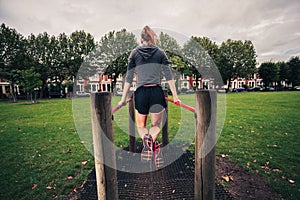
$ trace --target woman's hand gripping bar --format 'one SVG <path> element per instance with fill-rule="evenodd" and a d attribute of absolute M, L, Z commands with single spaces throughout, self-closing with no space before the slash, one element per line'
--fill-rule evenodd
<path fill-rule="evenodd" d="M 120 109 L 121 107 L 125 106 L 128 102 L 132 101 L 132 98 L 130 98 L 125 102 L 127 103 L 123 105 L 119 105 L 117 106 L 112 109 L 112 113 L 114 113 Z"/>

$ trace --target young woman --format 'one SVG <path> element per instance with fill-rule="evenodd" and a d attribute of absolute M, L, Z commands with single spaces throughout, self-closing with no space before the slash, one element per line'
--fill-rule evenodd
<path fill-rule="evenodd" d="M 164 93 L 161 86 L 161 78 L 163 72 L 173 95 L 174 103 L 179 101 L 176 91 L 174 82 L 169 64 L 169 61 L 164 51 L 156 46 L 156 35 L 152 29 L 148 26 L 145 26 L 141 32 L 141 45 L 132 50 L 131 54 L 130 54 L 128 63 L 123 94 L 119 105 L 125 105 L 127 95 L 134 77 L 135 72 L 137 75 L 137 79 L 136 90 L 134 94 L 135 106 L 136 111 L 135 114 L 138 133 L 143 140 L 144 147 L 142 151 L 141 157 L 143 161 L 151 161 L 154 157 L 154 160 L 157 165 L 161 164 L 159 155 L 160 153 L 160 143 L 156 141 L 157 138 L 160 132 L 160 127 L 163 113 L 166 108 L 166 103 Z M 146 126 L 146 120 L 150 112 L 151 120 L 151 127 L 148 132 Z"/>

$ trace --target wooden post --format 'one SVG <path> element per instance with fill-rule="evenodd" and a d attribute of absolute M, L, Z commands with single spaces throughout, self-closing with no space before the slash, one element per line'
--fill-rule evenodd
<path fill-rule="evenodd" d="M 112 119 L 111 97 L 111 93 L 103 92 L 98 93 L 91 94 L 91 103 L 92 123 L 93 139 L 94 147 L 95 167 L 96 171 L 97 187 L 98 200 L 107 200 L 118 199 L 117 177 L 116 168 L 116 161 L 114 145 L 114 133 Z"/>
<path fill-rule="evenodd" d="M 163 122 L 162 133 L 162 142 L 163 146 L 166 146 L 168 143 L 168 101 L 166 101 L 167 107 L 163 115 L 162 122 Z M 168 93 L 167 90 L 164 90 L 164 93 L 165 97 L 168 97 Z"/>
<path fill-rule="evenodd" d="M 201 90 L 196 92 L 196 110 L 195 108 L 196 116 L 196 128 L 195 135 L 196 133 L 195 160 L 195 177 L 194 200 L 208 200 L 215 199 L 215 155 L 216 133 L 216 100 L 217 96 L 215 90 Z"/>
<path fill-rule="evenodd" d="M 134 153 L 135 151 L 136 153 L 136 145 L 135 128 L 135 115 L 134 110 L 135 112 L 134 104 L 134 100 L 133 95 L 134 95 L 131 91 L 128 96 L 133 99 L 127 104 L 129 104 L 128 107 L 129 112 L 128 116 L 129 120 L 129 151 Z"/>

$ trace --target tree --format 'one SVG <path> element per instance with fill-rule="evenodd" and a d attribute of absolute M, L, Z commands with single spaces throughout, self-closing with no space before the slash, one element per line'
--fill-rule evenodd
<path fill-rule="evenodd" d="M 184 69 L 186 68 L 186 64 L 183 60 L 181 49 L 181 48 L 176 39 L 165 33 L 161 32 L 158 38 L 157 42 L 157 46 L 164 50 L 165 51 L 167 56 L 169 59 L 171 67 L 175 70 L 175 73 L 173 73 L 174 77 L 174 79 L 176 79 L 175 85 L 176 87 L 177 92 L 178 90 L 180 77 L 178 76 L 180 72 L 181 74 L 185 71 Z"/>
<path fill-rule="evenodd" d="M 62 88 L 62 83 L 65 78 L 66 78 L 64 66 L 63 64 L 64 62 L 62 55 L 63 51 L 60 48 L 59 42 L 55 36 L 51 36 L 50 38 L 48 52 L 48 56 L 49 64 L 48 62 L 49 68 L 49 75 L 48 80 L 50 81 L 50 85 L 54 85 L 56 89 L 55 93 L 56 92 L 61 92 Z M 49 91 L 52 92 L 50 87 Z"/>
<path fill-rule="evenodd" d="M 157 46 L 164 50 L 166 52 L 167 56 L 172 57 L 174 55 L 179 55 L 181 52 L 181 48 L 176 39 L 165 33 L 161 32 L 157 40 Z"/>
<path fill-rule="evenodd" d="M 208 54 L 216 64 L 219 62 L 219 58 L 220 54 L 219 48 L 217 44 L 208 38 L 206 37 L 198 37 L 192 36 L 193 39 L 201 45 L 201 46 Z"/>
<path fill-rule="evenodd" d="M 279 79 L 279 69 L 277 64 L 272 62 L 265 62 L 261 64 L 258 70 L 259 76 L 262 78 L 264 85 L 268 87 L 269 86 L 274 82 L 277 82 Z"/>
<path fill-rule="evenodd" d="M 114 73 L 116 77 L 119 74 L 125 74 L 127 69 L 127 65 L 128 59 L 130 53 L 138 44 L 134 34 L 132 33 L 127 32 L 125 28 L 120 31 L 114 32 L 110 32 L 107 36 L 109 37 L 104 36 L 100 43 L 101 49 L 102 47 L 102 52 L 105 51 L 106 56 L 103 56 L 104 65 L 107 66 L 106 71 L 107 74 L 111 75 Z"/>
<path fill-rule="evenodd" d="M 216 85 L 219 89 L 223 88 L 224 82 L 220 73 L 220 68 L 219 70 L 220 62 L 220 49 L 218 45 L 213 41 L 210 39 L 206 37 L 198 37 L 192 36 L 193 39 L 204 49 L 205 53 L 205 62 L 208 67 L 205 68 L 205 74 L 206 74 L 204 78 L 209 78 L 212 80 L 213 80 L 215 87 Z"/>
<path fill-rule="evenodd" d="M 17 31 L 8 27 L 1 23 L 0 30 L 0 58 L 1 56 L 0 65 L 1 65 L 0 72 L 0 76 L 4 77 L 10 83 L 12 90 L 11 95 L 13 103 L 17 101 L 17 92 L 15 87 L 19 82 L 21 75 L 21 70 L 23 69 L 26 62 L 25 49 L 25 41 L 21 34 L 17 33 Z"/>
<path fill-rule="evenodd" d="M 286 82 L 284 83 L 286 84 L 290 82 L 289 79 L 289 72 L 288 74 L 289 69 L 288 64 L 285 62 L 282 61 L 277 63 L 279 69 L 279 84 L 281 84 L 280 82 L 282 81 Z"/>
<path fill-rule="evenodd" d="M 59 93 L 62 88 L 62 82 L 65 80 L 69 81 L 73 81 L 76 74 L 82 63 L 84 58 L 95 46 L 93 38 L 90 34 L 87 34 L 83 31 L 77 31 L 72 33 L 69 38 L 63 33 L 57 37 L 49 35 L 45 32 L 36 36 L 32 34 L 28 37 L 28 54 L 32 59 L 32 66 L 36 67 L 36 72 L 40 73 L 40 78 L 42 81 L 42 86 L 41 97 L 45 97 L 49 91 L 53 89 L 51 86 L 49 89 L 49 85 L 54 87 Z"/>
<path fill-rule="evenodd" d="M 42 82 L 42 87 L 40 95 L 41 99 L 47 95 L 49 89 L 48 86 L 48 81 L 51 76 L 50 71 L 51 73 L 50 67 L 54 64 L 51 57 L 51 52 L 54 47 L 53 36 L 52 37 L 52 41 L 51 43 L 51 38 L 49 34 L 45 32 L 41 34 L 39 34 L 36 36 L 32 34 L 27 39 L 28 43 L 27 54 L 30 56 L 31 60 L 31 65 L 34 66 L 36 73 L 37 71 L 40 75 L 40 79 Z"/>
<path fill-rule="evenodd" d="M 112 90 L 114 91 L 115 84 L 117 80 L 117 78 L 120 74 L 124 75 L 126 74 L 128 59 L 130 53 L 138 44 L 134 34 L 129 32 L 125 29 L 118 31 L 112 31 L 106 34 L 101 38 L 94 51 L 91 52 L 85 60 L 84 65 L 85 70 L 81 71 L 80 76 L 84 77 L 85 75 L 90 76 L 88 75 L 101 74 L 105 74 L 109 76 L 113 79 L 113 85 Z"/>
<path fill-rule="evenodd" d="M 222 43 L 220 47 L 220 56 L 219 69 L 225 84 L 228 81 L 228 88 L 230 88 L 232 79 L 243 78 L 250 78 L 256 71 L 256 55 L 254 47 L 251 41 L 247 40 L 243 42 L 239 40 L 234 40 L 228 39 L 227 41 Z"/>
<path fill-rule="evenodd" d="M 85 58 L 94 50 L 95 46 L 94 38 L 93 37 L 90 33 L 86 33 L 83 31 L 75 31 L 70 35 L 69 42 L 69 50 L 67 58 L 68 58 L 67 62 L 69 79 L 72 80 L 78 75 L 78 71 L 80 68 Z M 65 39 L 63 38 L 63 40 L 67 40 Z"/>
<path fill-rule="evenodd" d="M 184 45 L 182 51 L 183 56 L 184 60 L 187 65 L 186 73 L 194 75 L 196 80 L 196 87 L 197 89 L 200 84 L 199 85 L 200 78 L 214 78 L 215 70 L 214 63 L 212 59 L 208 53 L 201 45 L 199 42 L 199 39 L 195 37 L 191 37 Z M 217 79 L 215 84 L 219 85 Z"/>
<path fill-rule="evenodd" d="M 53 76 L 58 78 L 59 81 L 64 83 L 64 87 L 67 88 L 68 93 L 73 91 L 73 88 L 69 86 L 72 85 L 73 85 L 73 77 L 68 73 L 69 71 L 69 67 L 72 66 L 71 59 L 71 54 L 69 46 L 70 42 L 70 40 L 66 34 L 64 33 L 62 33 L 56 38 L 57 42 L 57 58 L 58 62 L 53 75 Z"/>
<path fill-rule="evenodd" d="M 300 60 L 298 56 L 294 57 L 292 57 L 288 62 L 289 74 L 288 78 L 289 80 L 292 84 L 292 86 L 295 86 L 300 85 Z"/>
<path fill-rule="evenodd" d="M 166 53 L 171 63 L 171 67 L 177 71 L 182 71 L 182 70 L 185 65 L 185 64 L 182 58 L 182 49 L 176 40 L 176 39 L 165 33 L 161 32 L 158 38 L 157 42 L 157 46 L 164 50 Z"/>
<path fill-rule="evenodd" d="M 32 67 L 28 69 L 22 71 L 22 75 L 23 81 L 20 82 L 20 86 L 24 86 L 23 87 L 25 91 L 25 92 L 29 93 L 30 97 L 30 102 L 33 103 L 37 103 L 36 91 L 42 84 L 42 82 L 40 78 L 40 74 L 36 72 L 34 67 Z M 34 93 L 34 99 L 32 95 L 32 94 Z"/>

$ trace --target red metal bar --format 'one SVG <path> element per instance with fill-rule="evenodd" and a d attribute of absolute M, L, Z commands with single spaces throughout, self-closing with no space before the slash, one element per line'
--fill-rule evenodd
<path fill-rule="evenodd" d="M 166 100 L 171 102 L 178 106 L 179 106 L 192 112 L 195 112 L 195 108 L 192 107 L 182 103 L 178 102 L 173 102 L 175 101 L 167 97 L 165 97 Z M 112 109 L 112 113 L 114 113 L 120 109 L 120 108 L 124 106 L 121 105 L 119 105 L 117 106 Z M 129 98 L 126 102 L 126 104 L 133 99 L 131 98 Z"/>
<path fill-rule="evenodd" d="M 192 112 L 195 112 L 195 108 L 192 107 L 179 102 L 173 102 L 175 101 L 167 97 L 165 97 L 166 100 L 171 102 L 178 106 L 182 107 Z"/>

